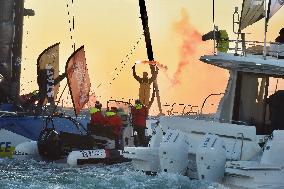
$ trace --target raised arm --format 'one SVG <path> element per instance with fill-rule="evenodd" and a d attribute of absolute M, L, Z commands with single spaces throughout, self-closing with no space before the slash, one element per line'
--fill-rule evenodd
<path fill-rule="evenodd" d="M 135 64 L 132 68 L 133 72 L 133 76 L 140 84 L 142 82 L 142 78 L 141 78 L 138 76 L 137 76 L 135 68 Z"/>

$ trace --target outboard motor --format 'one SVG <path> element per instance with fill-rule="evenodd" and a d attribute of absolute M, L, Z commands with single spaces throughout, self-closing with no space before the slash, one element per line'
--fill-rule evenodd
<path fill-rule="evenodd" d="M 186 138 L 186 134 L 180 131 L 171 129 L 168 129 L 165 136 L 164 137 L 159 149 L 159 153 L 161 169 L 162 171 L 167 172 L 185 175 L 186 172 L 188 167 L 188 153 L 189 143 Z"/>
<path fill-rule="evenodd" d="M 60 159 L 62 155 L 61 148 L 61 144 L 60 140 L 59 135 L 53 128 L 46 128 L 42 130 L 39 136 L 38 143 L 37 142 L 38 147 L 38 151 L 41 157 L 45 158 L 49 160 L 56 160 Z"/>
<path fill-rule="evenodd" d="M 284 148 L 283 144 L 284 142 L 284 131 L 282 130 L 274 130 L 272 135 L 273 135 L 267 142 L 264 148 L 264 151 L 261 160 L 261 164 L 274 165 L 280 166 L 284 166 L 284 156 L 283 152 Z"/>
<path fill-rule="evenodd" d="M 225 147 L 223 142 L 218 136 L 211 134 L 206 134 L 204 138 L 201 143 L 197 149 L 196 156 L 196 161 L 198 174 L 198 178 L 201 180 L 207 180 L 212 182 L 216 182 L 221 181 L 224 176 L 225 171 L 226 157 L 226 152 Z"/>

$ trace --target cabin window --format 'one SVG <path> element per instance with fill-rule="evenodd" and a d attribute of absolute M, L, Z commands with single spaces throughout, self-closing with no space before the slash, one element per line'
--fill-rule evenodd
<path fill-rule="evenodd" d="M 259 74 L 239 72 L 237 82 L 235 96 L 234 112 L 233 116 L 233 120 L 241 124 L 251 125 L 256 127 L 257 134 L 270 134 L 273 130 L 278 129 L 284 129 L 284 79 L 280 78 L 276 78 L 272 76 Z"/>

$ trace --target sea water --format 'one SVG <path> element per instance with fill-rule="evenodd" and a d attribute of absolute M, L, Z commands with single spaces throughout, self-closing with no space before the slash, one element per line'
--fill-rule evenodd
<path fill-rule="evenodd" d="M 43 162 L 37 162 L 33 160 L 27 161 L 19 161 L 7 159 L 0 161 L 0 189 L 77 189 L 118 189 L 122 188 L 131 189 L 204 189 L 222 189 L 226 187 L 216 183 L 210 183 L 194 180 L 190 180 L 186 177 L 174 174 L 162 173 L 156 176 L 148 176 L 140 172 L 134 171 L 131 163 L 126 163 L 114 165 L 96 165 L 77 168 L 72 168 L 62 164 L 49 163 Z"/>

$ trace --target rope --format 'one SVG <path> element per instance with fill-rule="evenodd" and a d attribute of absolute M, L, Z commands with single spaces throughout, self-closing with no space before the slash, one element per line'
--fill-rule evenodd
<path fill-rule="evenodd" d="M 68 20 L 68 24 L 69 28 L 68 27 L 69 35 L 72 45 L 71 46 L 72 51 L 75 52 L 76 50 L 76 43 L 74 35 L 75 35 L 75 17 L 74 0 L 66 0 L 66 7 Z M 68 90 L 67 91 L 67 95 L 66 100 L 62 101 L 64 102 L 64 105 L 71 105 L 73 106 L 72 102 L 68 102 L 69 100 L 69 96 L 70 94 Z M 56 106 L 57 106 L 60 101 L 63 94 L 64 93 L 67 86 L 67 82 L 64 89 L 65 90 L 63 90 Z M 63 103 L 62 104 L 63 106 Z"/>
<path fill-rule="evenodd" d="M 76 48 L 76 44 L 74 36 L 75 24 L 75 16 L 74 11 L 75 13 L 74 8 L 74 2 L 73 0 L 71 1 L 72 11 L 71 9 L 72 13 L 72 17 L 70 14 L 70 5 L 68 1 L 68 0 L 66 2 L 67 11 L 68 19 L 69 28 L 70 38 L 72 41 L 72 45 L 71 47 L 74 52 L 75 52 Z M 71 20 L 72 18 L 72 22 Z"/>
<path fill-rule="evenodd" d="M 118 70 L 120 71 L 112 78 L 113 82 L 119 75 L 124 68 L 124 67 L 131 57 L 136 49 L 141 40 L 143 36 L 143 34 L 142 34 L 139 39 L 136 43 L 132 48 L 130 51 L 120 63 L 114 70 L 112 73 L 114 73 Z M 110 84 L 112 84 L 111 81 Z"/>
<path fill-rule="evenodd" d="M 25 29 L 27 31 L 24 31 L 25 39 L 26 39 L 24 49 L 25 47 L 25 51 L 28 51 L 29 45 L 28 47 L 29 32 L 29 28 L 28 26 L 30 22 L 29 21 L 29 16 L 27 16 L 27 20 L 26 20 L 24 25 L 26 26 Z M 20 59 L 17 60 L 20 65 L 21 63 L 22 68 L 21 69 L 25 71 L 26 69 L 23 65 L 23 59 L 26 62 L 28 58 L 27 57 L 27 53 L 24 53 L 24 58 Z M 20 93 L 26 90 L 25 87 L 21 89 L 20 92 Z M 20 86 L 20 88 L 23 87 L 24 84 L 27 84 L 26 83 L 22 83 Z M 34 79 L 33 81 L 31 81 L 27 82 L 28 85 L 29 84 L 35 81 Z M 25 77 L 22 76 L 22 73 L 21 75 L 21 79 L 22 81 Z"/>
<path fill-rule="evenodd" d="M 142 34 L 139 38 L 138 40 L 133 46 L 129 52 L 130 53 L 127 53 L 123 60 L 119 63 L 111 73 L 111 75 L 115 74 L 114 78 L 113 76 L 110 82 L 107 82 L 103 84 L 104 83 L 101 83 L 96 87 L 97 89 L 101 87 L 102 86 L 108 87 L 106 86 L 111 85 L 112 85 L 112 82 L 116 80 L 119 76 L 120 74 L 124 69 L 126 65 L 132 56 L 136 49 L 142 39 L 144 34 Z M 99 96 L 96 96 L 100 98 L 105 90 L 103 90 Z"/>

